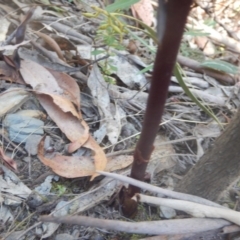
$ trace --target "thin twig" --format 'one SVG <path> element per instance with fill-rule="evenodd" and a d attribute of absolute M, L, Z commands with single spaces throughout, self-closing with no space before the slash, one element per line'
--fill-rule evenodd
<path fill-rule="evenodd" d="M 136 180 L 132 178 L 118 174 L 114 173 L 110 173 L 102 171 L 95 171 L 105 176 L 113 178 L 127 183 L 138 187 L 142 189 L 157 193 L 162 194 L 169 197 L 179 199 L 193 202 L 215 207 L 222 208 L 226 208 L 216 203 L 205 199 L 200 197 L 194 196 L 189 194 L 181 193 L 173 191 L 166 189 L 160 188 L 144 182 Z"/>

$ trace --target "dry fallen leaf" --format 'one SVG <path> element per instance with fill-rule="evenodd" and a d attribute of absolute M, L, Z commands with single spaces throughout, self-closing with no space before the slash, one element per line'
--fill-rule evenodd
<path fill-rule="evenodd" d="M 105 169 L 107 163 L 107 159 L 105 154 L 103 150 L 97 143 L 91 135 L 90 135 L 88 140 L 84 145 L 84 147 L 91 149 L 93 152 L 94 150 L 94 156 L 93 154 L 95 169 L 97 170 L 101 169 Z M 100 174 L 95 174 L 97 173 L 93 174 L 91 180 L 95 178 L 94 177 L 98 176 Z"/>
<path fill-rule="evenodd" d="M 59 87 L 58 83 L 55 78 L 48 70 L 37 63 L 29 60 L 23 60 L 22 59 L 21 64 L 20 72 L 25 82 L 30 85 L 34 90 L 39 92 L 42 93 L 57 94 L 61 95 L 63 94 L 63 90 Z"/>
<path fill-rule="evenodd" d="M 9 88 L 9 89 L 5 91 L 0 94 L 0 116 L 2 116 L 6 114 L 7 112 L 11 110 L 11 111 L 16 109 L 23 104 L 30 95 L 29 92 L 25 91 L 24 89 L 18 88 Z"/>
<path fill-rule="evenodd" d="M 41 111 L 39 110 L 33 110 L 30 109 L 26 110 L 21 110 L 17 112 L 18 114 L 18 115 L 30 117 L 32 118 L 43 119 L 45 120 L 46 119 L 46 115 Z"/>
<path fill-rule="evenodd" d="M 59 46 L 54 39 L 47 35 L 43 33 L 39 32 L 35 32 L 35 34 L 36 34 L 44 40 L 47 45 L 51 48 L 51 50 L 55 51 L 60 59 L 64 61 L 64 58 L 62 54 L 61 50 Z"/>
<path fill-rule="evenodd" d="M 52 97 L 49 96 L 44 94 L 37 94 L 37 97 L 43 107 L 47 112 L 50 117 L 57 125 L 72 143 L 69 147 L 69 152 L 72 152 L 76 150 L 80 147 L 88 140 L 89 136 L 89 128 L 87 124 L 81 118 L 80 120 L 71 113 L 69 112 L 63 112 L 62 109 L 57 106 L 53 101 Z"/>
<path fill-rule="evenodd" d="M 64 51 L 68 51 L 72 50 L 77 51 L 77 47 L 68 39 L 62 36 L 57 35 L 55 34 L 51 34 L 51 36 L 57 43 L 63 52 Z"/>
<path fill-rule="evenodd" d="M 137 18 L 141 19 L 146 25 L 151 26 L 153 22 L 154 16 L 154 10 L 150 0 L 142 0 L 137 3 L 132 5 L 131 9 L 134 17 Z"/>
<path fill-rule="evenodd" d="M 71 112 L 73 115 L 74 116 L 79 119 L 79 114 L 72 103 L 72 102 L 65 98 L 64 98 L 61 96 L 54 94 L 46 94 L 49 96 L 53 99 L 53 101 L 56 105 L 56 107 L 58 107 L 64 112 Z"/>
<path fill-rule="evenodd" d="M 17 171 L 17 165 L 15 161 L 11 158 L 6 155 L 5 154 L 2 148 L 0 146 L 0 158 L 6 163 L 8 167 L 10 167 L 11 170 Z"/>
<path fill-rule="evenodd" d="M 30 41 L 31 40 L 27 40 L 25 41 L 24 41 L 18 44 L 12 45 L 0 46 L 0 51 L 4 51 L 5 50 L 9 52 L 9 51 L 13 51 L 19 47 L 29 43 Z"/>
<path fill-rule="evenodd" d="M 71 112 L 74 116 L 78 118 L 78 113 L 80 110 L 80 93 L 79 88 L 75 81 L 69 76 L 63 73 L 58 73 L 55 71 L 46 69 L 37 63 L 33 62 L 29 60 L 23 60 L 21 63 L 21 67 L 20 71 L 26 83 L 30 84 L 34 90 L 38 93 L 43 93 L 47 94 L 52 97 L 55 103 L 59 107 L 65 112 Z M 79 108 L 77 112 L 72 102 Z"/>
<path fill-rule="evenodd" d="M 105 171 L 110 172 L 123 169 L 127 167 L 132 164 L 133 160 L 133 155 L 119 155 L 117 156 L 109 157 L 108 156 L 107 161 L 108 159 Z"/>
<path fill-rule="evenodd" d="M 4 41 L 6 38 L 6 34 L 7 36 L 8 29 L 10 25 L 10 21 L 7 20 L 7 18 L 1 17 L 0 18 L 1 23 L 0 28 L 0 42 Z"/>
<path fill-rule="evenodd" d="M 80 110 L 80 94 L 79 87 L 72 78 L 66 75 L 49 70 L 34 62 L 28 60 L 24 60 L 20 71 L 23 76 L 25 81 L 33 87 L 37 95 L 38 100 L 51 118 L 71 142 L 69 145 L 68 150 L 70 153 L 75 151 L 82 146 L 91 149 L 94 153 L 93 157 L 96 170 L 104 170 L 106 165 L 107 160 L 104 152 L 102 149 L 89 134 L 89 128 L 85 121 L 82 118 L 80 111 L 75 109 L 73 102 Z M 74 163 L 71 165 L 76 165 L 76 158 L 71 158 Z M 49 162 L 54 170 L 56 167 L 53 163 Z M 96 176 L 92 170 L 91 174 L 93 179 Z M 45 164 L 49 166 L 49 164 L 44 158 L 43 161 L 45 160 Z M 62 157 L 58 157 L 57 160 L 60 161 Z M 81 171 L 76 174 L 84 174 Z M 69 157 L 65 157 L 64 160 L 65 161 Z M 89 176 L 89 171 L 85 171 Z M 56 170 L 62 172 L 62 169 Z"/>
<path fill-rule="evenodd" d="M 25 83 L 22 78 L 20 74 L 13 68 L 7 64 L 3 61 L 0 61 L 0 75 L 2 80 L 6 80 L 12 82 L 23 84 L 25 84 Z"/>
<path fill-rule="evenodd" d="M 111 105 L 107 84 L 102 75 L 96 63 L 94 65 L 90 75 L 88 79 L 88 86 L 90 90 L 94 100 L 94 104 L 98 106 L 100 117 L 101 115 L 100 127 L 104 125 L 106 126 L 106 134 L 111 144 L 116 144 L 117 141 L 121 130 L 121 122 L 117 115 L 118 114 L 114 115 L 112 112 L 113 108 Z"/>
<path fill-rule="evenodd" d="M 93 175 L 95 171 L 94 166 L 93 159 L 92 161 L 90 157 L 80 156 L 70 156 L 56 155 L 52 158 L 50 159 L 45 157 L 40 153 L 39 152 L 38 156 L 42 163 L 51 168 L 53 172 L 63 177 L 70 178 L 82 177 L 89 176 Z"/>
<path fill-rule="evenodd" d="M 16 13 L 15 9 L 11 7 L 6 5 L 7 4 L 0 4 L 1 11 L 7 13 L 8 13 L 9 16 L 15 16 L 16 14 Z M 8 19 L 6 17 L 3 19 Z"/>
<path fill-rule="evenodd" d="M 78 85 L 74 79 L 68 75 L 64 73 L 58 72 L 51 69 L 48 69 L 55 78 L 58 83 L 58 85 L 62 88 L 64 92 L 64 96 L 77 106 L 77 110 L 80 111 L 80 90 Z"/>
<path fill-rule="evenodd" d="M 49 167 L 56 173 L 61 176 L 68 178 L 72 178 L 88 176 L 92 176 L 92 180 L 96 175 L 95 173 L 96 169 L 105 169 L 105 171 L 112 171 L 119 170 L 128 166 L 132 163 L 134 157 L 130 156 L 120 156 L 112 157 L 108 159 L 100 153 L 101 151 L 99 146 L 93 146 L 97 143 L 92 142 L 95 140 L 90 140 L 88 146 L 94 147 L 95 156 L 100 155 L 97 157 L 101 162 L 101 167 L 99 163 L 97 167 L 93 160 L 94 156 L 93 157 L 89 156 L 64 156 L 56 153 L 54 157 L 48 158 L 44 156 L 44 139 L 43 137 L 38 146 L 38 156 L 42 163 Z M 106 161 L 106 168 L 104 165 L 104 161 Z"/>
<path fill-rule="evenodd" d="M 26 14 L 23 19 L 21 23 L 16 30 L 15 36 L 16 42 L 16 44 L 18 44 L 22 42 L 24 40 L 25 36 L 26 28 L 28 23 L 32 17 L 37 6 L 33 6 Z"/>

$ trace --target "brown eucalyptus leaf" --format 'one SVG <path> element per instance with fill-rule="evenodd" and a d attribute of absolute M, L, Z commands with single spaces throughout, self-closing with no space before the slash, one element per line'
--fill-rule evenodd
<path fill-rule="evenodd" d="M 53 171 L 59 175 L 67 178 L 71 178 L 89 176 L 95 177 L 95 171 L 97 170 L 95 160 L 100 160 L 100 155 L 96 158 L 90 156 L 64 156 L 57 153 L 52 157 L 49 158 L 45 156 L 44 151 L 44 137 L 38 145 L 38 156 L 42 163 L 50 167 Z M 132 163 L 134 157 L 130 156 L 119 155 L 121 156 L 115 156 L 107 159 L 106 166 L 104 162 L 106 159 L 104 158 L 102 158 L 103 161 L 101 165 L 98 162 L 98 167 L 100 167 L 106 171 L 112 171 L 119 170 L 128 166 Z M 96 155 L 98 155 L 100 151 L 95 148 L 94 153 Z M 94 162 L 93 159 L 94 158 Z"/>
<path fill-rule="evenodd" d="M 1 159 L 6 163 L 8 167 L 10 167 L 11 170 L 17 171 L 17 165 L 15 161 L 11 158 L 6 155 L 5 154 L 2 148 L 0 146 L 0 159 Z"/>
<path fill-rule="evenodd" d="M 76 52 L 77 48 L 69 39 L 68 39 L 58 35 L 52 34 L 51 35 L 51 36 L 57 43 L 62 51 L 66 51 L 75 50 Z"/>
<path fill-rule="evenodd" d="M 33 15 L 34 12 L 36 8 L 36 6 L 35 6 L 31 8 L 27 13 L 24 19 L 20 25 L 18 27 L 16 31 L 15 37 L 16 39 L 16 44 L 17 44 L 21 43 L 24 39 L 25 38 L 26 26 L 27 24 L 30 20 Z"/>
<path fill-rule="evenodd" d="M 44 156 L 44 137 L 39 144 L 38 149 L 38 157 L 41 161 L 44 164 L 49 167 L 56 173 L 61 176 L 68 178 L 72 178 L 88 176 L 94 174 L 94 164 L 90 157 L 80 156 L 65 156 L 58 154 L 57 154 L 53 157 L 51 159 Z"/>
<path fill-rule="evenodd" d="M 73 116 L 81 120 L 80 116 L 79 115 L 79 114 L 71 101 L 61 96 L 54 94 L 46 94 L 49 96 L 53 99 L 53 101 L 56 105 L 56 107 L 59 107 L 62 111 L 68 113 L 66 112 L 71 112 Z"/>
<path fill-rule="evenodd" d="M 21 60 L 18 54 L 18 49 L 16 48 L 13 52 L 12 56 L 4 55 L 2 55 L 2 58 L 6 64 L 13 68 L 17 71 L 20 69 L 20 64 Z"/>
<path fill-rule="evenodd" d="M 9 88 L 9 89 L 5 91 L 0 94 L 0 117 L 4 116 L 5 115 L 10 111 L 13 111 L 20 107 L 28 98 L 30 95 L 31 94 L 27 91 L 21 88 Z"/>
<path fill-rule="evenodd" d="M 80 90 L 78 85 L 74 79 L 68 75 L 64 73 L 58 72 L 51 69 L 48 69 L 55 78 L 59 85 L 64 91 L 64 96 L 67 98 L 77 106 L 78 111 L 80 111 Z"/>
<path fill-rule="evenodd" d="M 58 83 L 55 78 L 47 69 L 43 67 L 39 64 L 30 60 L 23 60 L 22 59 L 21 64 L 20 72 L 25 82 L 30 85 L 34 90 L 42 93 L 46 93 L 63 95 L 64 91 L 59 87 Z"/>
<path fill-rule="evenodd" d="M 89 136 L 89 128 L 87 124 L 85 123 L 83 119 L 79 119 L 80 115 L 79 114 L 79 118 L 75 116 L 70 112 L 64 112 L 59 106 L 54 103 L 54 99 L 50 96 L 45 94 L 37 94 L 37 97 L 43 107 L 47 112 L 49 116 L 57 125 L 66 136 L 72 143 L 70 144 L 69 151 L 70 152 L 76 151 L 79 148 L 88 140 Z"/>
<path fill-rule="evenodd" d="M 93 154 L 95 168 L 96 170 L 105 169 L 107 163 L 107 159 L 105 154 L 103 150 L 94 139 L 90 134 L 88 141 L 84 144 L 84 147 L 91 149 L 94 152 L 94 156 Z M 97 176 L 100 174 L 94 173 L 91 178 L 92 181 L 96 176 Z"/>
<path fill-rule="evenodd" d="M 59 46 L 55 40 L 49 36 L 41 32 L 36 32 L 37 35 L 42 38 L 45 42 L 50 48 L 51 50 L 55 51 L 60 59 L 64 61 L 64 58 L 62 54 L 61 50 Z"/>

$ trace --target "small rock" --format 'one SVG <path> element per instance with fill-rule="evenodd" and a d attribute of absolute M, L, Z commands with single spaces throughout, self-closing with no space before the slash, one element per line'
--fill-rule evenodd
<path fill-rule="evenodd" d="M 48 136 L 46 136 L 44 143 L 44 149 L 47 150 L 52 147 L 52 139 Z"/>
<path fill-rule="evenodd" d="M 176 215 L 176 211 L 172 208 L 164 206 L 160 206 L 160 217 L 168 219 L 174 218 Z"/>
<path fill-rule="evenodd" d="M 22 116 L 21 114 L 14 113 L 16 114 L 9 114 L 5 117 L 4 122 L 5 125 L 9 135 L 9 138 L 14 142 L 21 143 L 26 142 L 27 138 L 32 134 L 39 135 L 43 135 L 43 130 L 44 122 L 38 119 L 26 116 Z"/>
<path fill-rule="evenodd" d="M 23 161 L 27 163 L 29 163 L 31 161 L 31 157 L 25 157 L 21 159 L 23 160 Z"/>
<path fill-rule="evenodd" d="M 26 141 L 25 148 L 30 155 L 37 155 L 38 151 L 38 145 L 42 137 L 43 136 L 37 135 L 30 135 L 27 139 Z"/>
<path fill-rule="evenodd" d="M 126 138 L 132 135 L 137 133 L 138 132 L 132 123 L 128 122 L 126 124 L 122 126 L 122 128 L 121 132 L 124 138 Z"/>
<path fill-rule="evenodd" d="M 43 200 L 41 196 L 35 192 L 31 193 L 28 197 L 26 201 L 26 203 L 31 209 L 35 209 L 39 206 L 43 204 Z"/>
<path fill-rule="evenodd" d="M 37 227 L 35 231 L 37 236 L 41 236 L 43 234 L 43 230 L 39 227 Z"/>
<path fill-rule="evenodd" d="M 49 194 L 51 190 L 52 186 L 52 180 L 54 179 L 54 175 L 50 175 L 46 177 L 45 181 L 38 186 L 34 189 L 37 193 L 45 195 L 43 194 Z"/>

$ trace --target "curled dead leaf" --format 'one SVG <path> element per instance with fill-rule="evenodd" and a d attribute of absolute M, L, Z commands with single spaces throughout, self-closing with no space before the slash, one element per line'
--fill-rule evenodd
<path fill-rule="evenodd" d="M 89 128 L 87 124 L 81 118 L 80 120 L 70 112 L 63 112 L 61 108 L 54 103 L 52 97 L 49 96 L 44 94 L 37 94 L 37 97 L 43 107 L 47 112 L 49 116 L 57 125 L 72 143 L 69 147 L 69 152 L 73 152 L 77 150 L 79 148 L 88 140 L 89 136 Z"/>
<path fill-rule="evenodd" d="M 57 153 L 52 157 L 48 158 L 44 156 L 44 139 L 43 137 L 38 146 L 38 157 L 42 163 L 49 167 L 56 173 L 61 176 L 68 178 L 74 178 L 79 177 L 92 176 L 91 180 L 92 179 L 97 176 L 95 172 L 98 169 L 105 169 L 105 171 L 112 171 L 119 170 L 125 168 L 131 164 L 133 160 L 133 156 L 127 156 L 123 155 L 112 157 L 106 160 L 105 154 L 101 152 L 99 145 L 95 149 L 94 147 L 95 143 L 91 139 L 87 145 L 94 149 L 94 156 L 64 156 Z M 96 166 L 96 162 L 97 160 L 97 167 Z"/>
<path fill-rule="evenodd" d="M 9 88 L 9 89 L 5 91 L 0 94 L 0 116 L 2 116 L 6 114 L 7 112 L 11 110 L 11 111 L 15 110 L 21 106 L 21 104 L 27 100 L 30 95 L 29 92 L 21 88 Z"/>
<path fill-rule="evenodd" d="M 24 39 L 25 38 L 26 26 L 28 22 L 29 22 L 32 17 L 37 6 L 33 6 L 27 13 L 25 17 L 22 22 L 18 27 L 15 34 L 16 41 L 16 45 L 17 44 L 21 43 Z"/>
<path fill-rule="evenodd" d="M 92 136 L 91 137 L 90 135 L 88 140 L 84 145 L 84 147 L 91 149 L 94 153 L 93 157 L 94 159 L 95 168 L 96 170 L 105 169 L 107 163 L 107 159 L 105 154 L 103 150 L 94 139 Z M 96 176 L 97 176 L 100 174 L 94 173 L 91 178 L 92 181 Z"/>
<path fill-rule="evenodd" d="M 59 46 L 55 40 L 49 36 L 41 32 L 35 32 L 36 34 L 44 40 L 47 45 L 48 43 L 48 45 L 51 49 L 51 50 L 55 51 L 60 59 L 64 61 L 64 58 L 62 54 L 61 50 Z"/>
<path fill-rule="evenodd" d="M 151 26 L 154 18 L 154 10 L 152 4 L 150 0 L 142 0 L 137 3 L 132 5 L 131 10 L 132 8 L 132 12 L 134 16 L 135 17 L 141 19 L 146 25 Z"/>
<path fill-rule="evenodd" d="M 6 80 L 12 82 L 20 83 L 21 84 L 25 84 L 25 83 L 22 78 L 21 76 L 16 69 L 13 68 L 7 64 L 3 61 L 0 61 L 0 73 L 1 79 Z"/>
<path fill-rule="evenodd" d="M 58 83 L 62 90 L 63 88 L 63 93 L 64 97 L 68 99 L 77 106 L 77 110 L 80 111 L 80 90 L 78 85 L 74 79 L 68 75 L 64 73 L 58 72 L 51 69 L 48 69 L 55 78 Z"/>
<path fill-rule="evenodd" d="M 0 157 L 7 165 L 10 169 L 14 171 L 18 171 L 17 169 L 17 165 L 15 161 L 11 158 L 6 155 L 5 154 L 2 148 L 0 146 Z"/>
<path fill-rule="evenodd" d="M 74 106 L 71 101 L 61 96 L 54 94 L 46 94 L 51 97 L 53 101 L 56 105 L 57 106 L 64 112 L 71 112 L 73 116 L 74 116 L 79 119 L 80 119 L 79 113 L 76 110 Z"/>
<path fill-rule="evenodd" d="M 44 137 L 40 142 L 38 148 L 38 157 L 41 161 L 44 164 L 52 169 L 52 171 L 59 175 L 63 177 L 70 178 L 83 177 L 91 175 L 95 173 L 93 160 L 89 157 L 80 156 L 74 157 L 76 156 L 65 156 L 58 154 L 57 154 L 53 157 L 50 159 L 44 156 Z"/>
<path fill-rule="evenodd" d="M 57 94 L 62 95 L 63 91 L 59 86 L 54 76 L 44 67 L 39 64 L 34 62 L 30 60 L 23 60 L 22 59 L 21 64 L 20 72 L 25 82 L 28 84 L 35 90 L 42 93 Z"/>

